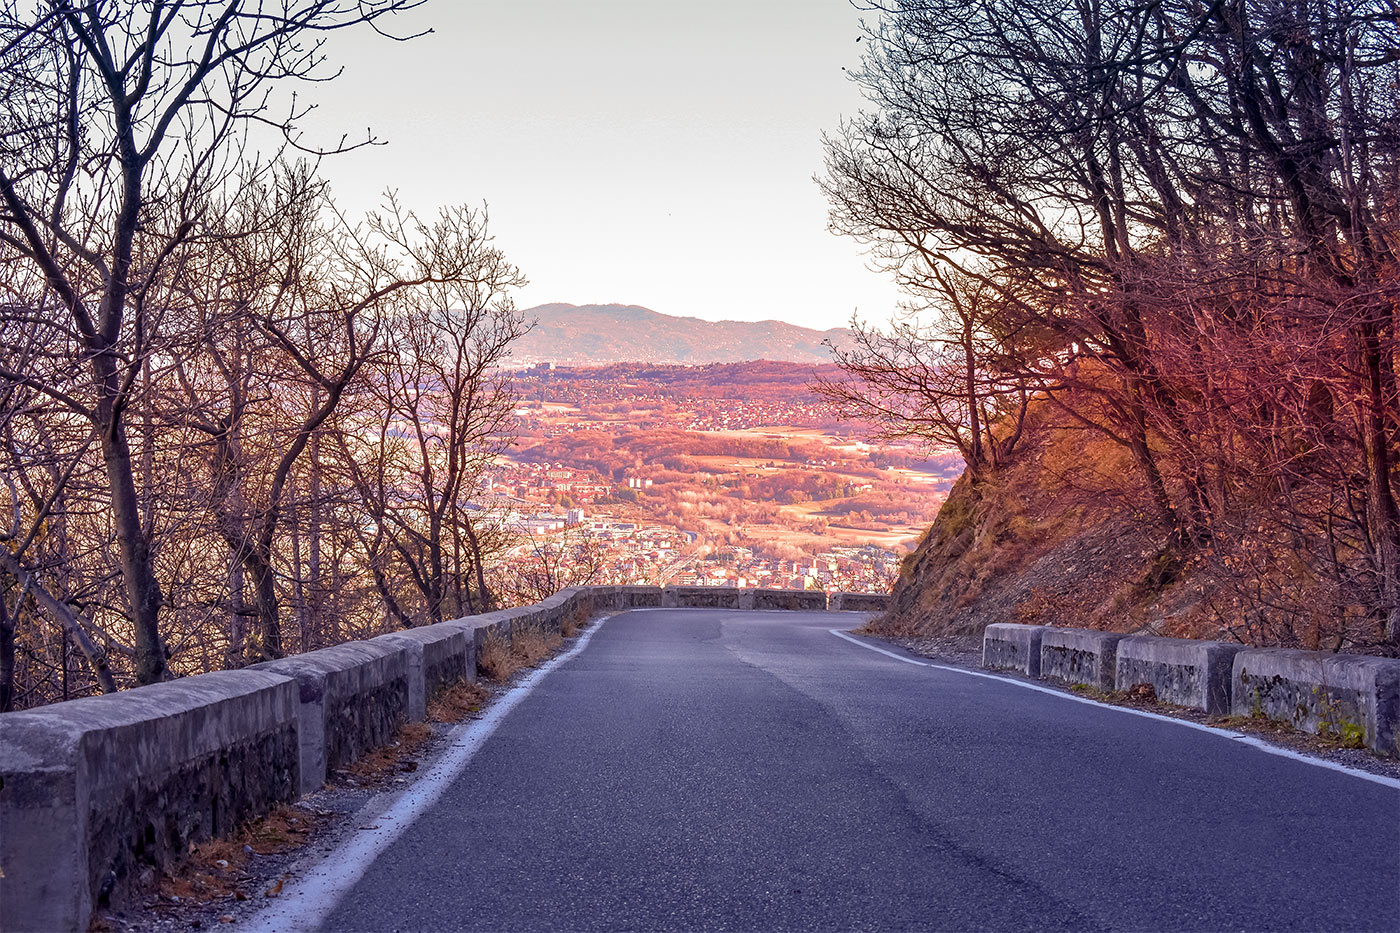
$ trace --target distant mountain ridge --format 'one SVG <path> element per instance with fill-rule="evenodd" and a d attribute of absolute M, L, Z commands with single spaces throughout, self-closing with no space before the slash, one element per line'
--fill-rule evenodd
<path fill-rule="evenodd" d="M 805 363 L 831 362 L 831 356 L 823 341 L 846 342 L 851 334 L 843 328 L 820 331 L 774 320 L 756 322 L 714 321 L 666 315 L 644 307 L 615 304 L 576 305 L 553 302 L 524 310 L 525 319 L 537 321 L 532 331 L 513 345 L 513 361 L 522 364 L 551 362 L 571 364 L 633 362 L 700 364 L 765 360 Z"/>

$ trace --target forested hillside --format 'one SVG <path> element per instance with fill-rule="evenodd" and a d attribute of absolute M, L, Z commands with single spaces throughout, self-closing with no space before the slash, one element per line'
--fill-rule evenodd
<path fill-rule="evenodd" d="M 928 625 L 980 622 L 1021 618 L 1119 627 L 1156 619 L 1253 641 L 1357 646 L 1400 645 L 1400 407 L 1396 377 L 1396 313 L 1400 295 L 1400 57 L 1395 54 L 1394 10 L 1382 4 L 1231 2 L 1221 4 L 1113 2 L 1061 11 L 1018 0 L 923 0 L 890 6 L 868 27 L 864 67 L 855 75 L 871 106 L 828 142 L 826 187 L 835 228 L 866 243 L 911 296 L 909 312 L 885 328 L 862 326 L 827 394 L 889 433 L 958 445 L 969 470 L 907 571 L 900 601 Z M 1058 582 L 1037 587 L 1036 561 Z M 1196 579 L 1194 596 L 1162 600 Z"/>

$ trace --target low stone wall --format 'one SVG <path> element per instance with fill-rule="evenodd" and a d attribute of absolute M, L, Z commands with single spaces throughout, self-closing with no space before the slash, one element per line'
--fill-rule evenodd
<path fill-rule="evenodd" d="M 828 611 L 828 595 L 821 590 L 743 589 L 731 587 L 687 586 L 672 586 L 660 591 L 660 606 L 671 608 L 716 608 L 740 610 Z M 632 603 L 633 607 L 647 603 Z M 642 588 L 627 588 L 634 591 Z"/>
<path fill-rule="evenodd" d="M 535 605 L 468 617 L 348 643 L 239 670 L 213 673 L 0 717 L 0 930 L 86 930 L 94 907 L 119 903 L 155 882 L 166 863 L 187 851 L 189 844 L 230 832 L 245 820 L 321 787 L 330 773 L 389 741 L 400 724 L 422 718 L 433 694 L 464 678 L 475 678 L 481 644 L 492 635 L 507 639 L 526 626 L 559 630 L 564 619 L 596 612 L 668 605 L 734 608 L 826 608 L 826 594 L 815 591 L 759 591 L 701 587 L 604 586 L 564 590 Z"/>
<path fill-rule="evenodd" d="M 828 607 L 831 611 L 882 612 L 888 611 L 892 603 L 892 597 L 888 594 L 874 594 L 837 592 L 830 594 L 828 598 Z"/>
<path fill-rule="evenodd" d="M 1400 757 L 1400 660 L 1282 649 L 1245 649 L 1234 655 L 1232 677 L 1232 712 L 1238 716 L 1258 716 L 1290 722 L 1295 728 L 1348 741 L 1363 740 L 1367 746 L 1387 756 Z"/>
<path fill-rule="evenodd" d="M 1015 670 L 1030 676 L 1040 676 L 1041 642 L 1047 627 L 1010 623 L 995 623 L 988 626 L 984 632 L 982 666 L 989 669 Z"/>
<path fill-rule="evenodd" d="M 249 667 L 249 671 L 264 670 L 293 679 L 299 687 L 299 701 L 297 709 L 300 752 L 300 792 L 305 795 L 321 788 L 329 772 L 351 764 L 367 751 L 388 743 L 397 729 L 409 720 L 409 682 L 412 651 L 405 645 L 375 641 L 351 642 Z"/>
<path fill-rule="evenodd" d="M 460 627 L 442 623 L 379 636 L 369 641 L 407 650 L 408 670 L 408 718 L 413 721 L 425 719 L 427 703 L 442 690 L 467 678 L 474 678 L 476 658 L 475 644 Z"/>
<path fill-rule="evenodd" d="M 1117 645 L 1125 636 L 1119 633 L 1065 628 L 1046 628 L 1043 633 L 1041 647 L 1040 677 L 1090 686 L 1106 691 L 1114 690 L 1115 682 Z"/>
<path fill-rule="evenodd" d="M 135 890 L 149 888 L 170 856 L 181 856 L 190 845 L 232 831 L 242 820 L 298 795 L 298 752 L 297 683 L 271 672 L 239 671 L 212 673 L 107 696 L 75 700 L 29 711 L 5 714 L 0 735 L 0 928 L 7 930 L 86 929 L 92 909 L 123 901 Z"/>
<path fill-rule="evenodd" d="M 1231 680 L 1233 658 L 1244 646 L 1220 642 L 1156 637 L 1132 636 L 1118 641 L 1115 679 L 1116 690 L 1126 691 L 1140 684 L 1150 684 L 1161 702 L 1199 709 L 1215 715 L 1224 715 L 1230 712 Z"/>
<path fill-rule="evenodd" d="M 820 590 L 799 590 L 755 589 L 752 593 L 754 609 L 763 610 L 814 611 L 826 611 L 828 607 L 827 594 Z"/>

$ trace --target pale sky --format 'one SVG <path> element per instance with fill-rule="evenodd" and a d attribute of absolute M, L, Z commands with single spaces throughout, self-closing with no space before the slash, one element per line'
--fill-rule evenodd
<path fill-rule="evenodd" d="M 336 35 L 329 53 L 346 71 L 334 82 L 301 89 L 320 106 L 307 126 L 319 143 L 371 129 L 388 145 L 327 159 L 323 166 L 343 206 L 358 211 L 374 207 L 385 187 L 396 187 L 407 205 L 426 213 L 445 203 L 487 203 L 497 243 L 532 281 L 516 298 L 522 307 L 548 302 L 641 304 L 667 314 L 742 320 L 775 318 L 810 327 L 842 326 L 854 311 L 871 320 L 888 320 L 898 297 L 886 277 L 869 270 L 858 244 L 826 232 L 826 204 L 812 177 L 822 171 L 821 135 L 862 103 L 842 69 L 859 63 L 858 12 L 841 0 L 434 0 L 399 23 L 402 31 L 431 26 L 435 34 L 397 44 L 365 32 Z"/>

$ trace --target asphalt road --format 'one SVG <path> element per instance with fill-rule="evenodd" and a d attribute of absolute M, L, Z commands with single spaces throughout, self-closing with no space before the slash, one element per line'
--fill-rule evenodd
<path fill-rule="evenodd" d="M 851 615 L 666 610 L 629 612 L 608 620 L 579 655 L 548 675 L 501 723 L 435 805 L 383 852 L 324 921 L 327 930 L 781 930 L 785 929 L 1196 930 L 1400 930 L 1400 791 L 1194 730 L 960 673 L 902 663 L 837 638 L 828 629 L 854 625 Z"/>

